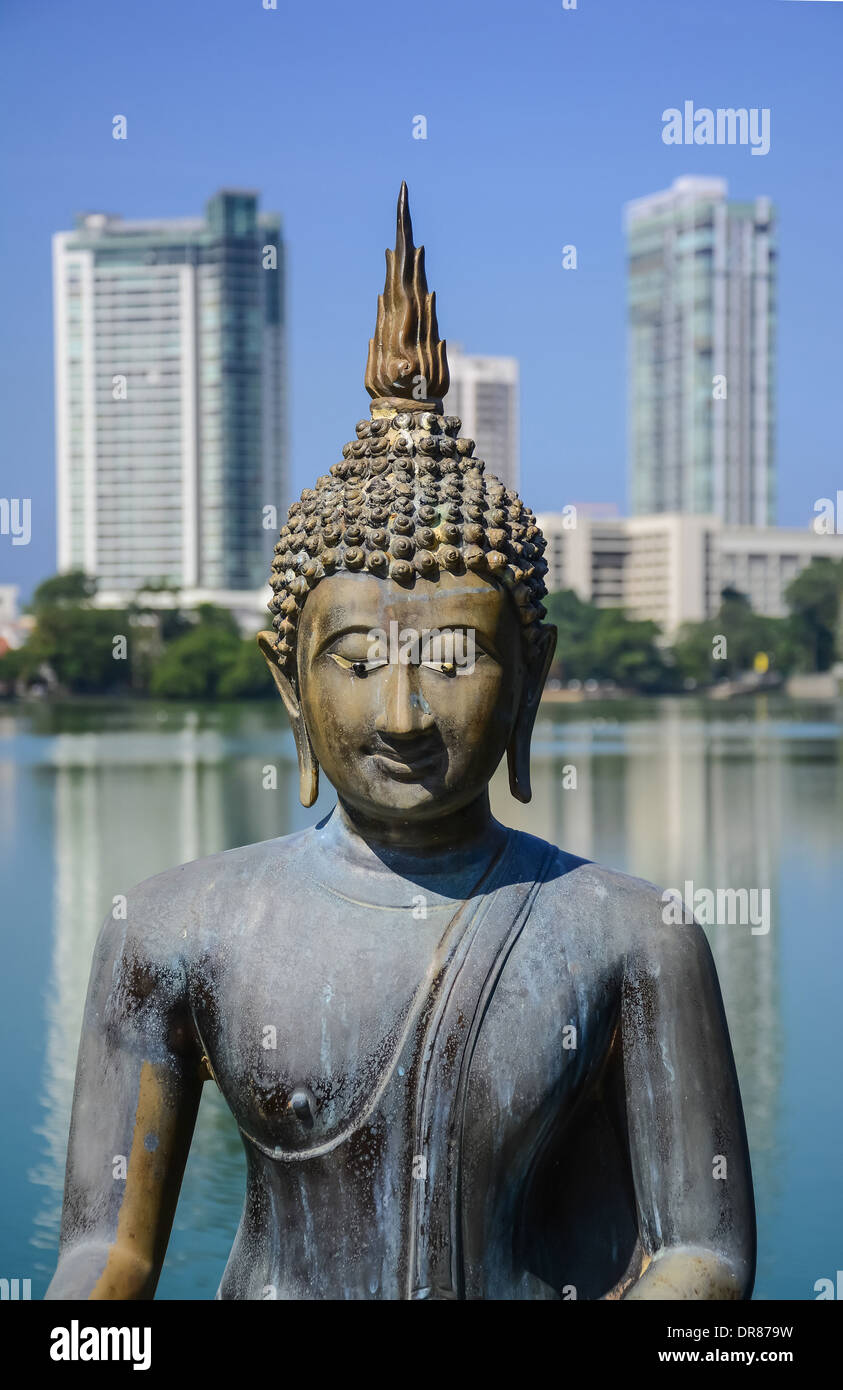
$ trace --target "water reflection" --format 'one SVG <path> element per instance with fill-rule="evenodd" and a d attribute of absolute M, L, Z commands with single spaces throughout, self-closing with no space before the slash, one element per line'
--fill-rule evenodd
<path fill-rule="evenodd" d="M 536 731 L 532 803 L 525 807 L 510 799 L 504 769 L 494 778 L 493 805 L 500 818 L 578 853 L 665 885 L 771 889 L 772 925 L 769 935 L 753 935 L 747 926 L 713 926 L 708 932 L 717 960 L 745 1103 L 762 1226 L 776 1221 L 781 1184 L 783 1016 L 780 952 L 783 935 L 800 924 L 781 920 L 782 843 L 825 866 L 836 864 L 830 808 L 841 802 L 840 731 L 826 710 L 814 724 L 758 702 L 751 718 L 666 702 L 603 710 L 544 706 Z M 45 1033 L 41 1045 L 41 1160 L 30 1173 L 31 1242 L 43 1252 L 38 1268 L 50 1269 L 56 1247 L 75 1060 L 90 961 L 96 933 L 116 894 L 163 868 L 233 846 L 284 834 L 316 820 L 334 801 L 329 785 L 309 812 L 299 805 L 293 747 L 273 707 L 197 712 L 140 707 L 109 711 L 37 712 L 2 722 L 9 756 L 0 766 L 6 809 L 25 779 L 48 777 L 52 802 L 52 848 L 44 842 L 43 855 L 55 865 Z M 244 1182 L 244 1158 L 233 1120 L 213 1088 L 207 1086 L 159 1296 L 212 1298 L 239 1218 Z M 12 835 L 6 812 L 0 818 L 0 845 Z M 776 1278 L 761 1262 L 768 1296 Z M 811 1297 L 778 1288 L 784 1297 Z"/>

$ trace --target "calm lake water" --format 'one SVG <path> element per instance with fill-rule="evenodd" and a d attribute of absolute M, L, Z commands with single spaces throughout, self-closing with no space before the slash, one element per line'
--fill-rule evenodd
<path fill-rule="evenodd" d="M 815 1281 L 843 1267 L 840 1059 L 843 1054 L 841 907 L 843 900 L 843 710 L 759 697 L 743 703 L 652 701 L 542 707 L 534 747 L 534 799 L 527 808 L 512 801 L 500 770 L 492 787 L 497 817 L 562 845 L 566 849 L 670 887 L 770 888 L 770 931 L 753 934 L 748 925 L 707 928 L 719 969 L 747 1118 L 759 1220 L 758 1298 L 812 1299 Z M 55 1267 L 67 1133 L 80 1023 L 94 939 L 115 894 L 170 865 L 311 825 L 334 804 L 329 785 L 310 811 L 298 804 L 293 745 L 276 704 L 202 707 L 124 703 L 0 709 L 0 890 L 3 966 L 0 982 L 0 1223 L 0 1277 L 32 1278 L 32 1297 L 41 1297 Z M 244 1190 L 245 1161 L 236 1126 L 214 1086 L 206 1087 L 158 1297 L 213 1298 L 238 1224 Z M 264 787 L 269 765 L 277 767 L 277 789 Z"/>

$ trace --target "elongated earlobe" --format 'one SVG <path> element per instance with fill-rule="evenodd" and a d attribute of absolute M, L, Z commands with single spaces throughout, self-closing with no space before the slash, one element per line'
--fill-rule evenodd
<path fill-rule="evenodd" d="M 300 801 L 307 808 L 317 800 L 319 781 L 319 765 L 312 746 L 295 689 L 290 680 L 280 668 L 274 648 L 275 635 L 267 630 L 257 634 L 257 642 L 266 661 L 285 706 L 291 724 L 297 751 L 300 779 Z"/>
<path fill-rule="evenodd" d="M 510 789 L 513 796 L 523 803 L 530 802 L 532 795 L 530 777 L 530 756 L 532 732 L 544 684 L 555 652 L 557 631 L 555 627 L 547 626 L 542 629 L 530 658 L 525 677 L 520 707 L 507 750 L 507 761 Z"/>

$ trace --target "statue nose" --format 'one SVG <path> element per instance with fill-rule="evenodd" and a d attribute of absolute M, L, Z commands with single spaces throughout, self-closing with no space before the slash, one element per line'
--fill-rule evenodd
<path fill-rule="evenodd" d="M 418 667 L 396 661 L 390 664 L 383 687 L 383 705 L 375 720 L 376 730 L 380 733 L 402 736 L 409 736 L 427 732 L 435 726 L 434 717 L 420 688 Z"/>

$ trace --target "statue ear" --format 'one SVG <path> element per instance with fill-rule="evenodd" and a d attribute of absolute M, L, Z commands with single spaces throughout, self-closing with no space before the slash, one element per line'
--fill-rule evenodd
<path fill-rule="evenodd" d="M 295 689 L 292 683 L 279 666 L 277 655 L 274 649 L 275 635 L 268 630 L 257 633 L 257 642 L 266 661 L 285 706 L 291 725 L 297 750 L 300 778 L 300 801 L 307 808 L 316 801 L 318 793 L 319 767 L 309 736 Z"/>
<path fill-rule="evenodd" d="M 532 794 L 530 782 L 530 752 L 532 732 L 544 684 L 554 655 L 557 638 L 557 628 L 550 626 L 543 626 L 529 656 L 522 691 L 521 701 L 507 751 L 507 759 L 510 789 L 516 799 L 525 803 L 530 802 Z"/>

